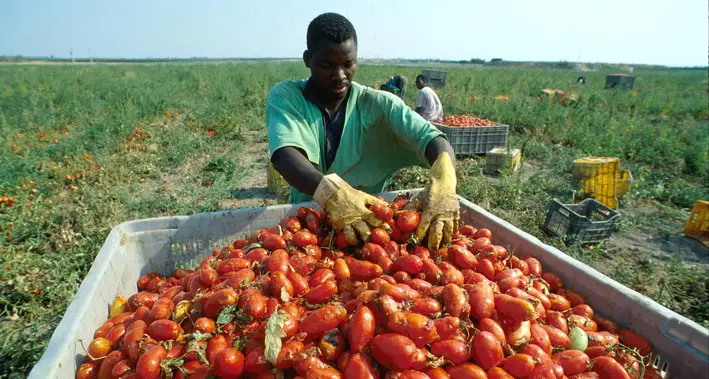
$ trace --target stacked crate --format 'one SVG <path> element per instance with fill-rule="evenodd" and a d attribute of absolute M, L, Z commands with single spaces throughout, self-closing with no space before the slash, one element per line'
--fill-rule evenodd
<path fill-rule="evenodd" d="M 620 169 L 620 162 L 619 158 L 613 157 L 586 157 L 575 160 L 573 166 L 573 175 L 580 185 L 580 189 L 575 196 L 575 201 L 579 201 L 587 198 L 593 198 L 605 205 L 613 209 L 618 209 L 618 199 L 622 197 L 629 189 L 632 182 L 632 175 L 630 171 Z"/>

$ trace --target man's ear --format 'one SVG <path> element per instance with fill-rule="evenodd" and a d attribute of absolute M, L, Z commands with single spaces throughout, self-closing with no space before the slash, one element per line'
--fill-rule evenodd
<path fill-rule="evenodd" d="M 306 67 L 309 68 L 310 68 L 310 61 L 312 57 L 312 53 L 308 50 L 306 49 L 303 53 L 303 61 Z"/>

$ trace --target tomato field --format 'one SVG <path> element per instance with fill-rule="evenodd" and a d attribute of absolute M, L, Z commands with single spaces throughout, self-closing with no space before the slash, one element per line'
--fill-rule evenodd
<path fill-rule="evenodd" d="M 263 120 L 265 98 L 271 86 L 281 80 L 307 77 L 307 70 L 297 62 L 260 62 L 256 63 L 227 63 L 84 65 L 0 65 L 0 378 L 23 378 L 41 354 L 110 229 L 123 221 L 166 215 L 186 214 L 238 207 L 272 205 L 279 200 L 264 191 L 268 158 Z M 709 273 L 709 253 L 706 247 L 682 235 L 684 223 L 695 200 L 709 199 L 709 98 L 707 70 L 636 68 L 635 91 L 603 90 L 604 77 L 618 68 L 599 64 L 597 71 L 581 72 L 565 69 L 508 66 L 450 65 L 447 86 L 438 92 L 447 115 L 472 115 L 511 126 L 510 146 L 522 149 L 524 165 L 519 171 L 507 177 L 489 177 L 482 174 L 484 157 L 461 158 L 458 162 L 458 191 L 462 196 L 643 294 L 705 326 L 709 326 L 709 289 L 705 281 Z M 574 189 L 570 162 L 586 155 L 617 156 L 633 174 L 633 186 L 620 205 L 621 225 L 610 240 L 600 245 L 567 247 L 540 231 L 551 198 L 570 202 Z M 396 73 L 414 78 L 422 67 L 362 64 L 355 80 L 375 88 Z M 580 100 L 570 107 L 536 100 L 543 87 L 578 91 Z M 399 172 L 391 185 L 392 189 L 419 187 L 425 183 L 426 170 L 417 167 Z M 407 90 L 406 103 L 413 107 L 416 92 Z M 579 74 L 587 77 L 586 86 L 574 85 Z M 524 356 L 509 363 L 525 367 Z M 437 346 L 436 351 L 453 351 L 453 346 Z"/>

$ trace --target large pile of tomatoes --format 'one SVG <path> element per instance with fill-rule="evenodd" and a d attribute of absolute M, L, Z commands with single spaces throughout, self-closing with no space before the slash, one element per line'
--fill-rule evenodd
<path fill-rule="evenodd" d="M 258 378 L 430 379 L 509 378 L 557 379 L 564 378 L 660 378 L 658 372 L 643 366 L 652 346 L 643 338 L 595 314 L 582 295 L 565 288 L 559 276 L 543 271 L 537 258 L 512 256 L 504 247 L 492 244 L 490 230 L 462 225 L 451 246 L 433 252 L 411 241 L 411 234 L 421 219 L 417 211 L 401 211 L 409 199 L 400 196 L 390 206 L 374 206 L 371 210 L 393 230 L 374 229 L 367 243 L 354 247 L 327 226 L 324 213 L 305 207 L 273 229 L 262 229 L 249 238 L 239 240 L 204 259 L 197 269 L 176 269 L 169 278 L 155 273 L 143 275 L 136 284 L 139 291 L 126 300 L 118 297 L 111 308 L 111 317 L 97 329 L 87 349 L 87 357 L 76 373 L 78 379 L 95 378 Z"/>
<path fill-rule="evenodd" d="M 493 121 L 485 119 L 478 118 L 474 116 L 462 115 L 453 116 L 448 116 L 439 121 L 440 124 L 448 126 L 460 127 L 471 126 L 479 127 L 480 126 L 494 126 L 499 125 Z"/>

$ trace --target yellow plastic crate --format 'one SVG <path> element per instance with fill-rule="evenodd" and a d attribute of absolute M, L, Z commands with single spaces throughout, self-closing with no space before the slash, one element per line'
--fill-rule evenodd
<path fill-rule="evenodd" d="M 629 170 L 625 170 L 621 169 L 616 172 L 616 197 L 620 198 L 627 193 L 630 189 L 633 179 L 632 174 Z"/>
<path fill-rule="evenodd" d="M 520 168 L 521 164 L 521 151 L 518 149 L 513 149 L 509 150 L 503 147 L 495 147 L 486 154 L 486 160 L 485 173 L 490 174 L 506 174 L 514 172 Z"/>
<path fill-rule="evenodd" d="M 290 187 L 286 180 L 276 170 L 272 163 L 269 162 L 267 170 L 267 187 L 270 192 L 275 194 L 279 197 L 279 201 L 283 197 L 287 198 L 289 195 L 289 191 Z"/>
<path fill-rule="evenodd" d="M 580 184 L 580 190 L 576 193 L 575 200 L 577 202 L 587 198 L 593 198 L 605 205 L 613 209 L 617 209 L 618 205 L 618 199 L 629 191 L 632 181 L 632 173 L 628 170 L 620 169 L 620 159 L 616 157 L 584 157 L 574 161 L 573 170 L 573 176 Z"/>
<path fill-rule="evenodd" d="M 709 247 L 709 201 L 697 200 L 685 227 L 685 235 L 698 240 L 708 247 Z"/>

